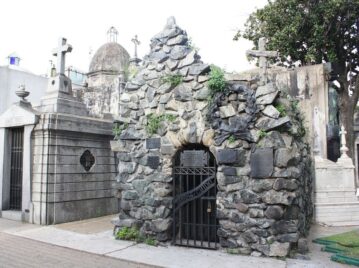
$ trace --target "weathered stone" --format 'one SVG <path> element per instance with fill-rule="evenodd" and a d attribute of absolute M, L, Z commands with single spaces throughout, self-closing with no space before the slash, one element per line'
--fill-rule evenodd
<path fill-rule="evenodd" d="M 159 149 L 161 146 L 161 139 L 159 138 L 149 138 L 147 139 L 146 140 L 146 149 Z"/>
<path fill-rule="evenodd" d="M 236 176 L 237 174 L 237 169 L 233 167 L 224 167 L 222 170 L 223 174 L 227 176 Z"/>
<path fill-rule="evenodd" d="M 273 179 L 252 179 L 251 182 L 251 186 L 253 191 L 257 193 L 260 193 L 264 191 L 268 191 L 268 190 L 272 189 L 272 188 L 274 181 Z"/>
<path fill-rule="evenodd" d="M 125 90 L 128 91 L 133 91 L 138 90 L 141 86 L 137 84 L 135 84 L 128 82 L 126 85 Z"/>
<path fill-rule="evenodd" d="M 141 133 L 132 128 L 128 128 L 124 130 L 123 130 L 119 137 L 120 140 L 139 140 L 143 137 Z"/>
<path fill-rule="evenodd" d="M 205 82 L 209 80 L 209 77 L 205 75 L 199 75 L 198 78 L 198 82 L 201 83 Z"/>
<path fill-rule="evenodd" d="M 247 205 L 243 203 L 236 203 L 235 206 L 238 211 L 243 213 L 247 212 L 249 208 L 248 205 Z"/>
<path fill-rule="evenodd" d="M 217 178 L 217 180 L 220 185 L 225 185 L 223 186 L 230 184 L 241 182 L 241 177 L 235 176 L 218 175 Z"/>
<path fill-rule="evenodd" d="M 183 67 L 188 66 L 194 63 L 196 59 L 196 54 L 195 50 L 193 50 L 179 63 L 178 68 L 182 68 Z"/>
<path fill-rule="evenodd" d="M 276 241 L 270 245 L 270 249 L 269 256 L 274 257 L 286 257 L 289 252 L 290 247 L 290 243 L 280 243 Z"/>
<path fill-rule="evenodd" d="M 172 87 L 170 83 L 166 83 L 162 84 L 158 89 L 158 92 L 162 94 L 165 93 L 169 93 L 171 91 Z"/>
<path fill-rule="evenodd" d="M 278 192 L 274 190 L 271 190 L 267 192 L 262 196 L 262 199 L 265 203 L 270 204 L 278 204 L 291 205 L 295 197 L 295 193 L 289 192 L 291 193 L 285 192 Z"/>
<path fill-rule="evenodd" d="M 170 227 L 172 223 L 172 220 L 170 219 L 157 219 L 152 221 L 153 231 L 158 232 L 162 232 L 167 231 Z"/>
<path fill-rule="evenodd" d="M 222 118 L 226 118 L 236 115 L 236 112 L 233 106 L 232 105 L 228 105 L 226 106 L 222 106 L 219 108 L 220 112 L 221 119 Z"/>
<path fill-rule="evenodd" d="M 125 191 L 122 193 L 122 197 L 127 200 L 131 200 L 136 199 L 139 197 L 137 192 L 135 191 Z"/>
<path fill-rule="evenodd" d="M 182 101 L 188 101 L 192 100 L 192 93 L 191 88 L 188 87 L 183 84 L 181 84 L 177 86 L 174 91 L 174 96 L 175 100 Z"/>
<path fill-rule="evenodd" d="M 269 131 L 286 125 L 291 122 L 288 116 L 287 116 L 276 119 L 270 118 L 266 118 L 264 117 L 258 120 L 256 124 L 256 128 L 260 129 L 263 131 Z"/>
<path fill-rule="evenodd" d="M 167 61 L 166 62 L 167 67 L 171 70 L 169 71 L 173 71 L 177 68 L 178 62 L 177 60 L 171 60 L 171 59 Z"/>
<path fill-rule="evenodd" d="M 165 62 L 169 57 L 166 53 L 162 51 L 157 51 L 159 52 L 152 52 L 150 55 L 150 60 L 153 60 L 159 63 Z M 147 78 L 148 80 L 148 77 Z"/>
<path fill-rule="evenodd" d="M 299 159 L 299 156 L 297 156 L 297 151 L 296 149 L 292 147 L 293 148 L 280 148 L 276 150 L 275 157 L 275 165 L 279 167 L 286 167 L 291 165 L 295 165 L 298 163 L 297 158 L 298 157 Z"/>
<path fill-rule="evenodd" d="M 296 233 L 298 230 L 297 221 L 293 221 L 279 220 L 281 221 L 277 221 L 272 225 L 272 229 L 271 230 L 273 234 L 281 234 L 292 233 Z"/>
<path fill-rule="evenodd" d="M 253 192 L 249 190 L 245 189 L 240 191 L 240 201 L 241 199 L 244 203 L 249 204 L 258 203 L 260 199 L 260 196 Z"/>
<path fill-rule="evenodd" d="M 265 115 L 272 118 L 276 119 L 279 118 L 280 113 L 279 112 L 274 106 L 270 105 L 268 105 L 268 107 L 267 105 L 263 111 L 262 111 L 264 115 Z"/>
<path fill-rule="evenodd" d="M 257 88 L 255 97 L 258 98 L 262 96 L 266 95 L 270 93 L 276 92 L 277 91 L 274 87 L 273 83 L 267 83 L 266 85 L 260 86 Z"/>
<path fill-rule="evenodd" d="M 251 177 L 258 178 L 264 178 L 269 177 L 272 175 L 274 167 L 273 164 L 273 149 L 271 148 L 257 148 L 255 152 L 251 154 L 250 162 L 251 170 Z"/>
<path fill-rule="evenodd" d="M 298 241 L 299 237 L 299 233 L 292 233 L 290 234 L 286 234 L 278 235 L 277 237 L 277 241 L 282 242 L 287 242 L 296 243 Z"/>
<path fill-rule="evenodd" d="M 268 218 L 277 220 L 282 218 L 284 212 L 282 208 L 279 206 L 270 206 L 266 209 L 265 214 L 265 216 Z"/>
<path fill-rule="evenodd" d="M 188 47 L 184 46 L 174 46 L 171 51 L 169 55 L 172 60 L 178 60 L 184 58 L 190 51 Z"/>
<path fill-rule="evenodd" d="M 219 149 L 217 153 L 217 160 L 218 164 L 235 164 L 241 166 L 243 166 L 245 163 L 246 159 L 246 155 L 245 150 L 237 149 L 239 150 L 233 149 Z"/>
<path fill-rule="evenodd" d="M 249 211 L 249 216 L 252 218 L 261 218 L 265 215 L 264 214 L 262 209 L 250 208 Z"/>
<path fill-rule="evenodd" d="M 278 95 L 279 93 L 279 91 L 277 91 L 260 97 L 259 98 L 258 97 L 256 103 L 258 104 L 267 105 L 272 104 Z"/>
<path fill-rule="evenodd" d="M 279 179 L 276 179 L 273 185 L 273 189 L 278 191 L 282 190 L 286 190 L 293 191 L 297 189 L 298 187 L 296 180 L 294 179 L 291 180 L 282 178 L 277 178 Z"/>
<path fill-rule="evenodd" d="M 118 165 L 118 170 L 120 174 L 122 173 L 126 173 L 130 174 L 134 173 L 137 167 L 137 164 L 133 162 L 123 162 Z"/>
<path fill-rule="evenodd" d="M 130 156 L 128 153 L 119 152 L 118 154 L 117 152 L 117 157 L 119 161 L 122 161 L 127 162 L 131 161 L 131 157 Z"/>
<path fill-rule="evenodd" d="M 198 100 L 207 100 L 209 95 L 209 89 L 206 87 L 202 87 L 202 89 L 201 89 L 194 94 L 194 98 Z"/>
<path fill-rule="evenodd" d="M 280 133 L 276 131 L 272 131 L 268 133 L 259 141 L 258 146 L 259 147 L 271 147 L 275 149 L 284 147 L 286 146 L 282 137 Z"/>
<path fill-rule="evenodd" d="M 210 66 L 206 64 L 203 64 L 200 63 L 196 64 L 192 64 L 189 69 L 189 74 L 192 75 L 198 76 L 199 75 L 208 73 L 210 70 Z"/>
<path fill-rule="evenodd" d="M 168 40 L 166 44 L 169 46 L 180 45 L 185 45 L 188 40 L 187 36 L 183 35 L 177 35 L 177 36 L 172 38 Z"/>
<path fill-rule="evenodd" d="M 173 145 L 171 144 L 163 144 L 162 146 L 161 144 L 161 148 L 160 150 L 161 154 L 166 155 L 172 155 L 175 151 L 175 149 Z"/>
<path fill-rule="evenodd" d="M 299 238 L 298 242 L 298 246 L 297 247 L 298 253 L 303 254 L 307 254 L 309 252 L 308 241 L 306 238 Z"/>
<path fill-rule="evenodd" d="M 246 242 L 247 243 L 254 243 L 258 241 L 258 236 L 257 236 L 250 231 L 246 231 L 241 235 L 241 239 L 242 237 Z"/>

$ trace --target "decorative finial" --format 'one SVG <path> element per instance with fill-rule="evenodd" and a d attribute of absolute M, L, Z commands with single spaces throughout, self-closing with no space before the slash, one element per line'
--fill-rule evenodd
<path fill-rule="evenodd" d="M 132 37 L 131 41 L 134 43 L 135 49 L 134 54 L 134 58 L 136 59 L 138 58 L 137 53 L 137 46 L 141 44 L 139 40 L 138 41 L 138 36 L 136 35 L 135 35 L 133 39 Z"/>
<path fill-rule="evenodd" d="M 346 143 L 346 139 L 345 134 L 346 136 L 347 132 L 344 127 L 344 124 L 343 126 L 342 124 L 341 129 L 339 133 L 341 136 L 341 149 L 340 147 L 341 156 L 348 157 L 347 153 L 349 149 L 347 148 Z"/>
<path fill-rule="evenodd" d="M 107 38 L 108 40 L 106 41 L 111 42 L 117 42 L 118 32 L 116 28 L 112 26 L 107 32 Z"/>
<path fill-rule="evenodd" d="M 176 24 L 176 20 L 174 16 L 172 16 L 168 18 L 167 21 L 165 28 L 168 29 L 170 29 L 175 28 Z"/>
<path fill-rule="evenodd" d="M 23 102 L 27 102 L 25 103 L 29 102 L 25 99 L 28 95 L 29 97 L 30 92 L 29 92 L 25 90 L 25 86 L 24 84 L 20 84 L 18 87 L 18 90 L 15 91 L 16 95 L 21 98 L 22 103 Z"/>

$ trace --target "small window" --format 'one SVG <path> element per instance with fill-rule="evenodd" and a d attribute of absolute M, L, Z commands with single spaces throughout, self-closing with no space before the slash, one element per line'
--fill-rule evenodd
<path fill-rule="evenodd" d="M 86 150 L 82 155 L 80 158 L 80 163 L 86 171 L 89 171 L 95 163 L 95 158 L 92 153 L 88 150 Z"/>

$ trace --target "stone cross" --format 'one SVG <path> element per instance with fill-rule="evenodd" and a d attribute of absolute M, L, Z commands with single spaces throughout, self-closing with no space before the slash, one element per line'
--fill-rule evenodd
<path fill-rule="evenodd" d="M 138 58 L 137 53 L 137 46 L 141 44 L 139 40 L 138 39 L 137 35 L 135 35 L 135 37 L 130 40 L 134 43 L 135 49 L 134 58 L 136 59 Z"/>
<path fill-rule="evenodd" d="M 67 40 L 64 38 L 59 38 L 58 47 L 54 49 L 53 50 L 53 56 L 57 56 L 57 67 L 56 65 L 58 75 L 64 75 L 65 71 L 65 54 L 72 51 L 72 46 L 66 43 Z"/>
<path fill-rule="evenodd" d="M 276 51 L 266 51 L 265 49 L 266 39 L 263 37 L 261 37 L 258 42 L 258 50 L 247 50 L 245 55 L 250 56 L 259 57 L 259 66 L 261 69 L 261 78 L 260 78 L 262 82 L 266 83 L 267 81 L 266 74 L 267 76 L 267 69 L 268 65 L 267 58 L 274 58 L 279 56 L 279 53 Z"/>

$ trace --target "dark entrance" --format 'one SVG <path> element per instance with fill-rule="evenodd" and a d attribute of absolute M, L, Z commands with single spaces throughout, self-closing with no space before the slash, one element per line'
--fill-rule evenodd
<path fill-rule="evenodd" d="M 218 228 L 218 221 L 216 218 L 216 197 L 217 191 L 216 168 L 216 162 L 214 157 L 205 146 L 193 145 L 183 149 L 176 154 L 174 161 L 173 200 L 173 243 L 177 245 L 193 247 L 216 249 L 218 244 L 217 230 Z"/>
<path fill-rule="evenodd" d="M 10 195 L 9 210 L 21 210 L 22 192 L 22 185 L 23 163 L 23 140 L 24 128 L 15 128 L 11 129 L 10 128 L 11 146 L 10 155 L 11 159 L 10 182 Z"/>

